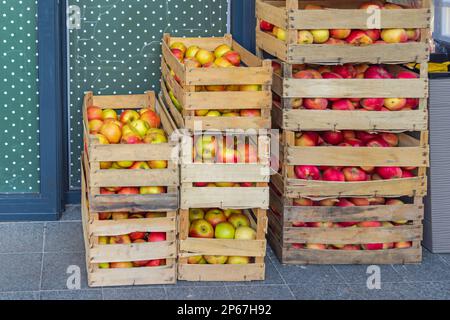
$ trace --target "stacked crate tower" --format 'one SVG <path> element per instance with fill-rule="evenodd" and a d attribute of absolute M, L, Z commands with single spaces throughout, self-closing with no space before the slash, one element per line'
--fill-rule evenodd
<path fill-rule="evenodd" d="M 427 191 L 426 169 L 429 164 L 427 100 L 428 96 L 428 69 L 430 25 L 430 1 L 407 1 L 413 8 L 384 3 L 381 10 L 378 6 L 368 6 L 367 1 L 274 1 L 256 0 L 257 27 L 256 42 L 259 57 L 272 55 L 274 72 L 273 88 L 274 98 L 272 115 L 274 127 L 281 129 L 280 171 L 272 177 L 268 236 L 269 242 L 283 264 L 396 264 L 421 262 L 422 221 L 424 212 L 423 199 Z M 420 64 L 420 71 L 415 75 L 404 67 L 410 63 Z"/>
<path fill-rule="evenodd" d="M 269 207 L 269 175 L 270 139 L 267 131 L 271 125 L 271 113 L 272 97 L 271 92 L 272 70 L 270 60 L 262 61 L 235 42 L 230 35 L 214 38 L 175 38 L 166 34 L 162 44 L 162 65 L 161 98 L 169 109 L 182 135 L 180 169 L 181 173 L 180 208 L 178 234 L 178 279 L 189 281 L 242 281 L 263 280 L 265 276 L 265 265 L 267 221 L 267 211 Z M 241 57 L 241 65 L 225 68 L 214 66 L 210 68 L 202 67 L 176 57 L 173 49 L 176 45 L 188 48 L 204 49 L 212 53 L 220 45 L 225 45 Z M 233 215 L 244 215 L 256 235 L 245 238 L 238 236 L 238 226 L 234 237 L 220 235 L 218 231 L 219 225 L 210 221 L 208 212 L 217 213 L 218 222 L 229 223 Z M 195 234 L 195 226 L 203 224 L 212 232 L 202 236 Z M 255 156 L 253 161 L 244 160 L 247 148 Z M 225 132 L 229 135 L 232 142 L 225 142 L 222 137 Z M 257 90 L 242 90 L 242 86 L 256 86 Z M 253 116 L 245 116 L 242 110 L 253 110 Z M 225 215 L 228 221 L 222 221 Z M 206 225 L 205 220 L 212 223 Z"/>
<path fill-rule="evenodd" d="M 84 143 L 84 152 L 82 158 L 82 216 L 86 255 L 86 261 L 89 286 L 94 287 L 135 285 L 176 284 L 176 232 L 177 222 L 179 175 L 177 154 L 178 142 L 169 138 L 176 128 L 168 113 L 158 103 L 154 92 L 132 95 L 99 96 L 87 91 L 84 98 L 83 111 Z M 131 129 L 140 127 L 140 134 L 148 134 L 144 137 Z M 153 122 L 153 126 L 147 125 L 143 122 Z"/>

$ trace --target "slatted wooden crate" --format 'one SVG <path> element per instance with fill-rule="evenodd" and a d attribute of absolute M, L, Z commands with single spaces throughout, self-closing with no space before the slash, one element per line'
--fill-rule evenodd
<path fill-rule="evenodd" d="M 394 130 L 423 131 L 428 129 L 428 69 L 427 64 L 422 64 L 420 78 L 416 79 L 296 79 L 292 77 L 294 66 L 280 62 L 282 66 L 281 73 L 274 73 L 274 77 L 272 89 L 277 96 L 281 97 L 281 102 L 274 102 L 272 114 L 273 122 L 277 127 L 288 130 L 308 130 L 315 131 L 352 129 L 353 130 L 380 130 L 387 131 Z M 383 112 L 359 110 L 350 111 L 294 109 L 292 105 L 293 100 L 300 98 L 337 98 L 419 98 L 419 106 L 417 110 L 403 111 L 387 111 Z M 385 66 L 391 73 L 395 75 L 408 69 L 395 65 Z"/>
<path fill-rule="evenodd" d="M 172 211 L 178 209 L 178 197 L 179 175 L 178 163 L 179 147 L 177 140 L 172 141 L 170 137 L 175 129 L 174 124 L 164 107 L 157 104 L 154 92 L 147 92 L 141 95 L 96 96 L 91 92 L 87 92 L 84 99 L 83 114 L 85 153 L 85 163 L 91 209 L 99 212 L 108 211 L 127 211 L 140 210 L 155 211 L 159 210 Z M 87 108 L 91 106 L 95 106 L 105 109 L 109 108 L 118 110 L 129 109 L 137 110 L 148 107 L 154 108 L 160 117 L 162 126 L 168 136 L 169 142 L 161 144 L 137 144 L 133 145 L 123 144 L 113 144 L 103 145 L 98 142 L 98 138 L 88 133 Z M 164 169 L 140 170 L 100 170 L 100 162 L 125 161 L 150 161 L 153 160 L 168 160 L 168 167 Z M 168 193 L 156 195 L 105 195 L 100 193 L 100 189 L 104 187 L 142 187 L 144 186 L 159 186 L 166 187 Z"/>
<path fill-rule="evenodd" d="M 99 212 L 91 209 L 87 194 L 87 188 L 84 169 L 82 172 L 82 215 L 84 239 L 85 243 L 88 283 L 90 287 L 163 284 L 176 284 L 176 263 L 177 253 L 176 230 L 177 224 L 175 211 L 166 212 L 166 217 L 160 218 L 151 218 L 120 220 L 99 220 Z M 99 236 L 112 236 L 129 234 L 133 232 L 166 232 L 166 241 L 149 243 L 117 244 L 99 244 Z M 110 263 L 154 260 L 165 259 L 167 265 L 155 267 L 117 268 L 100 268 L 101 264 Z"/>
<path fill-rule="evenodd" d="M 375 196 L 398 197 L 402 196 L 419 197 L 425 196 L 427 192 L 427 183 L 426 172 L 429 162 L 428 131 L 420 132 L 419 140 L 405 133 L 399 135 L 399 147 L 379 148 L 326 146 L 320 147 L 295 147 L 295 131 L 283 131 L 283 150 L 280 155 L 282 166 L 282 172 L 274 175 L 271 181 L 277 189 L 282 191 L 285 197 L 294 198 L 316 196 L 320 197 L 365 196 Z M 294 171 L 295 165 L 339 166 L 388 167 L 392 166 L 405 167 L 417 167 L 416 172 L 417 176 L 412 178 L 385 180 L 377 180 L 361 182 L 339 182 L 304 180 L 296 178 Z"/>
<path fill-rule="evenodd" d="M 238 209 L 243 208 L 257 208 L 268 209 L 269 203 L 269 188 L 268 183 L 270 180 L 270 139 L 267 134 L 254 135 L 248 138 L 255 139 L 255 145 L 257 145 L 258 158 L 255 163 L 200 163 L 194 161 L 193 156 L 194 141 L 200 137 L 185 135 L 181 144 L 181 149 L 182 159 L 180 167 L 181 173 L 180 207 L 183 209 L 194 208 L 234 208 Z M 196 187 L 194 183 L 229 183 L 252 183 L 255 185 L 250 187 Z M 212 135 L 217 134 L 219 138 L 223 136 L 221 132 L 211 132 Z M 236 136 L 243 135 L 237 131 Z"/>
<path fill-rule="evenodd" d="M 294 0 L 278 1 L 256 0 L 256 14 L 258 21 L 256 33 L 256 47 L 288 63 L 295 64 L 309 63 L 326 64 L 340 64 L 351 62 L 384 63 L 395 64 L 428 61 L 429 51 L 428 41 L 430 36 L 430 24 L 431 16 L 430 1 L 426 0 L 417 3 L 422 5 L 414 9 L 392 10 L 381 10 L 377 13 L 356 9 L 352 9 L 366 1 L 361 0 L 351 1 L 346 0 L 340 1 L 300 1 Z M 317 44 L 297 44 L 298 30 L 331 29 L 374 29 L 367 24 L 379 15 L 379 29 L 398 28 L 417 28 L 422 30 L 420 42 L 412 42 L 393 44 L 375 44 L 364 46 Z M 260 30 L 259 23 L 262 19 L 287 31 L 286 41 L 282 41 L 270 34 Z M 323 5 L 333 9 L 317 10 L 302 10 L 306 4 Z"/>
<path fill-rule="evenodd" d="M 270 87 L 272 79 L 271 61 L 267 60 L 263 61 L 249 52 L 232 39 L 231 34 L 220 38 L 175 38 L 165 33 L 162 45 L 162 93 L 179 128 L 194 130 L 196 122 L 201 122 L 203 130 L 215 129 L 219 130 L 232 129 L 244 129 L 271 128 L 271 92 Z M 172 53 L 169 46 L 176 42 L 181 42 L 187 46 L 196 45 L 204 49 L 212 51 L 220 45 L 227 44 L 235 51 L 239 53 L 244 66 L 227 68 L 197 68 L 188 62 L 184 64 L 180 63 Z M 255 109 L 261 112 L 260 117 L 200 117 L 195 115 L 195 110 L 241 110 L 243 109 Z M 261 85 L 262 91 L 224 91 L 218 92 L 196 91 L 196 88 L 211 85 Z M 182 106 L 181 112 L 170 101 L 170 92 Z"/>
<path fill-rule="evenodd" d="M 293 206 L 293 200 L 281 197 L 275 190 L 271 190 L 271 209 L 268 214 L 269 220 L 268 240 L 272 248 L 282 263 L 289 264 L 397 264 L 420 263 L 422 259 L 422 252 L 421 243 L 423 231 L 422 223 L 424 212 L 423 200 L 419 197 L 414 198 L 412 203 L 401 205 L 378 205 L 356 207 L 322 207 L 318 206 L 306 207 Z M 412 224 L 373 228 L 316 228 L 294 227 L 293 223 L 299 222 L 353 222 L 376 221 L 380 222 L 409 220 Z M 412 246 L 404 249 L 397 248 L 378 250 L 339 250 L 335 249 L 317 250 L 296 247 L 295 245 L 309 243 L 331 245 L 356 245 L 393 242 L 412 242 Z"/>
<path fill-rule="evenodd" d="M 179 227 L 178 280 L 195 281 L 253 281 L 265 279 L 265 264 L 264 259 L 266 252 L 267 212 L 261 209 L 250 209 L 244 211 L 251 222 L 251 226 L 257 233 L 256 240 L 216 239 L 207 239 L 193 238 L 189 237 L 189 210 L 180 210 Z M 201 256 L 199 255 L 229 256 L 250 257 L 254 259 L 248 264 L 188 264 L 188 258 L 194 256 Z"/>

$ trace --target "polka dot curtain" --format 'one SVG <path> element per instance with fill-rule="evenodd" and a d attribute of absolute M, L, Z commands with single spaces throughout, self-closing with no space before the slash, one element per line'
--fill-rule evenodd
<path fill-rule="evenodd" d="M 83 93 L 90 89 L 96 94 L 124 94 L 141 93 L 148 89 L 159 91 L 160 69 L 160 43 L 163 33 L 170 33 L 177 36 L 222 36 L 227 30 L 227 16 L 228 4 L 227 0 L 70 0 L 68 4 L 79 7 L 81 14 L 81 25 L 79 29 L 75 28 L 69 31 L 70 65 L 70 160 L 70 185 L 72 189 L 80 188 L 80 164 L 79 159 L 82 148 L 82 116 L 81 112 Z"/>
<path fill-rule="evenodd" d="M 0 75 L 0 105 L 1 109 L 0 118 L 0 193 L 38 193 L 40 184 L 39 163 L 39 101 L 37 55 L 37 0 L 0 0 Z"/>

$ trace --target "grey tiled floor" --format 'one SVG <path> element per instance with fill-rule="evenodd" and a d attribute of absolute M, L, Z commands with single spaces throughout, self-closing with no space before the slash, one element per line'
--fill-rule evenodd
<path fill-rule="evenodd" d="M 284 266 L 279 263 L 269 247 L 266 262 L 266 281 L 246 283 L 198 282 L 181 282 L 173 286 L 156 286 L 101 288 L 92 289 L 87 286 L 85 271 L 84 253 L 79 206 L 68 207 L 60 222 L 34 223 L 0 223 L 0 300 L 19 299 L 121 299 L 184 299 L 188 300 L 215 299 L 265 299 L 296 299 L 300 300 L 311 299 L 450 299 L 450 255 L 433 255 L 424 249 L 424 262 L 420 265 L 394 266 L 381 266 L 381 290 L 367 290 L 367 268 L 363 266 Z M 72 265 L 80 266 L 82 278 L 80 290 L 67 290 L 67 268 Z"/>

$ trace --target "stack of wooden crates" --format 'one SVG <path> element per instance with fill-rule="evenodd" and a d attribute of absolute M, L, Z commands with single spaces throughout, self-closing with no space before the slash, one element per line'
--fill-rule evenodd
<path fill-rule="evenodd" d="M 419 5 L 415 9 L 393 10 L 380 10 L 380 28 L 421 28 L 421 37 L 419 41 L 393 44 L 376 44 L 364 46 L 317 44 L 298 44 L 298 31 L 317 29 L 367 29 L 367 23 L 370 13 L 365 10 L 355 10 L 365 1 L 313 1 L 313 5 L 321 5 L 334 9 L 316 10 L 304 10 L 306 4 L 312 2 L 295 0 L 279 1 L 256 0 L 256 13 L 258 23 L 256 33 L 257 50 L 260 57 L 272 55 L 281 66 L 280 73 L 274 73 L 273 92 L 281 98 L 273 107 L 273 124 L 282 130 L 280 153 L 281 171 L 271 179 L 271 210 L 269 214 L 269 242 L 282 263 L 295 264 L 384 264 L 419 263 L 422 257 L 421 244 L 422 237 L 423 199 L 427 191 L 426 168 L 429 164 L 427 101 L 428 93 L 428 72 L 427 68 L 430 15 L 429 1 L 418 1 Z M 345 63 L 386 64 L 393 74 L 403 69 L 402 64 L 411 63 L 421 63 L 420 77 L 416 79 L 294 79 L 293 68 L 300 64 L 341 65 Z M 415 167 L 415 177 L 389 180 L 376 180 L 360 182 L 340 182 L 301 180 L 295 177 L 294 167 L 302 165 L 331 166 L 384 167 L 388 166 Z M 302 131 L 336 131 L 353 130 L 401 133 L 399 147 L 387 148 L 347 147 L 343 146 L 299 147 L 295 145 L 296 133 Z M 417 110 L 394 112 L 374 112 L 294 109 L 291 102 L 299 98 L 388 98 L 392 97 L 419 98 L 420 104 Z M 380 198 L 401 198 L 406 204 L 394 206 L 379 205 L 342 207 L 332 206 L 294 206 L 295 199 L 306 198 L 318 200 L 343 197 Z M 407 224 L 374 228 L 308 228 L 303 225 L 323 221 L 335 223 L 351 221 L 355 223 L 367 221 L 389 222 L 407 220 Z M 378 250 L 336 250 L 351 243 L 359 245 L 396 242 L 412 242 L 412 246 L 405 249 L 393 248 Z M 286 42 L 259 28 L 262 20 L 286 30 Z M 305 244 L 322 244 L 321 250 L 305 248 Z"/>
<path fill-rule="evenodd" d="M 178 142 L 170 140 L 166 143 L 156 144 L 101 144 L 97 136 L 89 132 L 87 109 L 94 106 L 104 109 L 113 109 L 118 111 L 151 108 L 160 115 L 162 128 L 169 137 L 176 127 L 166 111 L 160 107 L 153 92 L 135 95 L 98 96 L 89 91 L 85 96 L 83 105 L 84 151 L 82 158 L 82 216 L 88 279 L 89 286 L 94 287 L 132 285 L 171 284 L 176 283 L 176 225 L 176 216 L 179 201 L 178 196 L 179 174 L 177 154 L 178 150 Z M 118 170 L 101 168 L 101 163 L 146 161 L 163 160 L 168 162 L 167 169 L 136 169 Z M 166 240 L 158 242 L 136 241 L 132 243 L 118 241 L 113 244 L 109 241 L 110 237 L 129 235 L 133 233 L 150 233 L 157 232 L 166 233 Z M 105 189 L 133 187 L 155 187 L 166 187 L 167 193 L 155 194 L 109 194 Z M 149 261 L 165 261 L 154 266 L 137 266 Z M 122 219 L 114 219 L 115 214 L 120 215 Z"/>
<path fill-rule="evenodd" d="M 269 206 L 269 172 L 270 144 L 268 132 L 258 132 L 259 129 L 269 129 L 271 124 L 271 89 L 272 73 L 271 62 L 261 60 L 244 49 L 228 35 L 220 38 L 175 38 L 165 34 L 162 45 L 162 81 L 161 98 L 169 109 L 177 125 L 183 132 L 180 169 L 181 173 L 180 206 L 178 234 L 178 279 L 190 281 L 240 281 L 265 280 L 265 265 L 267 221 L 267 210 Z M 256 232 L 256 240 L 216 239 L 193 238 L 189 236 L 189 210 L 218 208 L 224 210 L 235 209 L 242 210 L 250 219 L 251 225 Z M 195 161 L 195 145 L 202 136 L 214 136 L 215 143 L 219 143 L 225 133 L 237 139 L 249 138 L 257 149 L 258 157 L 256 163 L 223 163 L 215 161 L 208 163 Z M 187 63 L 183 64 L 172 54 L 170 46 L 179 41 L 187 47 L 196 46 L 211 51 L 224 43 L 240 54 L 243 66 L 228 68 L 196 68 Z M 199 256 L 227 256 L 250 257 L 250 264 L 189 264 L 189 258 Z M 195 110 L 226 110 L 260 109 L 260 117 L 214 117 L 200 116 Z M 225 85 L 237 86 L 244 85 L 261 85 L 262 91 L 216 91 L 198 90 L 207 86 L 222 86 Z M 249 183 L 248 187 L 239 187 L 239 183 Z M 253 134 L 248 137 L 248 129 L 253 129 Z M 215 183 L 221 183 L 223 187 L 215 187 Z"/>

